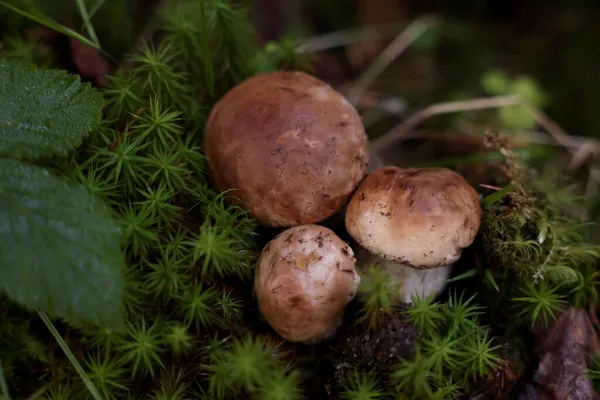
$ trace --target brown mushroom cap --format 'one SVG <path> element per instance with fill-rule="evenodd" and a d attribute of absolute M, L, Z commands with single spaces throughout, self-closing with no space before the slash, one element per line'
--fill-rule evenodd
<path fill-rule="evenodd" d="M 342 320 L 346 304 L 353 299 L 361 279 L 355 269 L 356 260 L 352 249 L 330 229 L 316 225 L 303 225 L 291 228 L 281 233 L 265 246 L 258 261 L 258 266 L 255 272 L 254 287 L 260 312 L 277 333 L 288 341 L 314 343 L 333 335 Z"/>
<path fill-rule="evenodd" d="M 271 227 L 288 227 L 319 222 L 333 215 L 343 207 L 358 184 L 364 178 L 368 161 L 367 138 L 360 118 L 353 106 L 340 94 L 320 80 L 301 72 L 280 71 L 252 77 L 232 89 L 216 104 L 207 122 L 204 147 L 212 177 L 219 190 L 235 189 L 230 195 L 239 198 L 250 215 L 263 225 Z"/>
<path fill-rule="evenodd" d="M 478 194 L 460 175 L 448 169 L 440 168 L 415 168 L 403 169 L 392 165 L 374 171 L 362 182 L 350 201 L 346 213 L 345 219 L 348 232 L 361 246 L 377 256 L 420 269 L 434 268 L 454 263 L 459 259 L 463 249 L 473 242 L 481 223 L 481 209 Z"/>

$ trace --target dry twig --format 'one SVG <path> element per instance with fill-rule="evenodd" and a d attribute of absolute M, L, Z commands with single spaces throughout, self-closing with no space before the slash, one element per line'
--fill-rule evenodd
<path fill-rule="evenodd" d="M 373 141 L 373 146 L 376 151 L 380 151 L 397 141 L 402 139 L 410 130 L 425 120 L 433 116 L 443 114 L 497 108 L 507 106 L 520 104 L 520 99 L 515 95 L 506 96 L 479 98 L 469 100 L 434 104 L 418 111 L 398 126 Z"/>
<path fill-rule="evenodd" d="M 440 23 L 439 17 L 431 15 L 427 15 L 421 17 L 413 22 L 385 48 L 379 56 L 375 60 L 362 74 L 354 85 L 348 90 L 348 97 L 351 103 L 355 104 L 366 90 L 379 75 L 396 59 L 417 39 L 426 31 Z"/>
<path fill-rule="evenodd" d="M 337 31 L 317 36 L 311 37 L 301 42 L 295 49 L 295 53 L 312 53 L 355 44 L 384 39 L 397 36 L 400 30 L 405 24 L 399 24 L 395 23 L 370 27 Z"/>

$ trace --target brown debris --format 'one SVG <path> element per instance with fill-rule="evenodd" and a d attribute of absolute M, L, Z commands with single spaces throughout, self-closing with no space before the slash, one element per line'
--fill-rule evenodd
<path fill-rule="evenodd" d="M 594 391 L 591 381 L 586 377 L 587 369 L 587 363 L 591 355 L 596 354 L 600 351 L 600 346 L 597 335 L 586 311 L 581 309 L 569 308 L 546 330 L 540 333 L 535 351 L 539 358 L 539 363 L 530 383 L 524 384 L 518 396 L 518 400 L 577 400 L 600 399 L 600 395 Z"/>
<path fill-rule="evenodd" d="M 489 376 L 479 383 L 479 389 L 469 395 L 469 400 L 493 400 L 508 399 L 509 394 L 519 378 L 513 367 L 513 363 L 505 357 L 503 357 L 503 361 L 499 367 Z"/>
<path fill-rule="evenodd" d="M 382 321 L 375 330 L 370 330 L 367 323 L 346 323 L 332 347 L 333 358 L 336 362 L 333 381 L 328 386 L 334 399 L 335 394 L 343 385 L 347 376 L 351 373 L 357 372 L 381 376 L 387 373 L 391 367 L 397 363 L 399 358 L 405 358 L 409 359 L 414 356 L 415 348 L 420 333 L 418 327 L 407 320 L 403 313 L 408 305 L 402 304 L 394 305 L 393 312 L 382 313 Z"/>
<path fill-rule="evenodd" d="M 95 85 L 99 87 L 107 87 L 109 82 L 106 76 L 110 74 L 110 68 L 108 63 L 98 50 L 92 47 L 90 47 L 73 38 L 69 38 L 69 42 L 71 50 L 71 56 L 73 63 L 77 69 L 78 73 L 83 77 L 92 80 Z"/>

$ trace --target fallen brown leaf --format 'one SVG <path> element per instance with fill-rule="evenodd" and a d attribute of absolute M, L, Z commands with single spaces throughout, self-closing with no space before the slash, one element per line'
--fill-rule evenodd
<path fill-rule="evenodd" d="M 600 399 L 600 395 L 595 392 L 591 382 L 587 377 L 587 363 L 591 355 L 600 352 L 600 345 L 595 331 L 586 310 L 571 308 L 564 311 L 548 329 L 539 331 L 535 351 L 539 361 L 530 383 L 524 383 L 518 396 L 518 400 L 593 400 Z"/>

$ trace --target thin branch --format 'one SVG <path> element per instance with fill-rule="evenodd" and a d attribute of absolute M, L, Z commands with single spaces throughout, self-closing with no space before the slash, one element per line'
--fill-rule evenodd
<path fill-rule="evenodd" d="M 523 106 L 530 114 L 553 138 L 558 143 L 566 149 L 572 156 L 568 169 L 570 171 L 574 171 L 578 169 L 595 153 L 600 152 L 600 146 L 596 140 L 592 139 L 588 139 L 574 147 L 574 138 L 570 135 L 557 123 L 553 120 L 540 109 L 530 104 L 523 104 Z"/>
<path fill-rule="evenodd" d="M 431 15 L 426 15 L 414 21 L 388 45 L 367 69 L 363 73 L 358 80 L 348 92 L 348 96 L 351 103 L 355 104 L 366 90 L 381 73 L 427 30 L 439 24 L 440 21 L 438 17 Z"/>
<path fill-rule="evenodd" d="M 380 151 L 388 147 L 396 141 L 401 139 L 413 128 L 425 120 L 436 115 L 460 112 L 497 108 L 521 104 L 519 97 L 514 95 L 506 96 L 479 98 L 469 100 L 434 104 L 422 109 L 418 111 L 398 126 L 374 140 L 373 141 L 373 147 L 375 151 Z"/>
<path fill-rule="evenodd" d="M 577 149 L 587 144 L 593 148 L 595 153 L 596 152 L 600 151 L 600 140 L 597 139 L 570 135 L 569 138 L 568 143 L 560 144 L 545 132 L 535 131 L 526 131 L 516 139 L 529 143 L 542 144 L 554 146 L 561 146 L 566 148 Z M 502 135 L 503 131 L 498 132 Z"/>
<path fill-rule="evenodd" d="M 480 184 L 481 187 L 490 189 L 496 191 L 502 190 L 503 189 L 499 187 L 486 184 Z"/>
<path fill-rule="evenodd" d="M 370 27 L 337 31 L 309 38 L 301 41 L 297 46 L 295 50 L 296 53 L 308 53 L 317 52 L 364 42 L 379 40 L 397 36 L 400 30 L 405 27 L 405 24 L 386 24 Z"/>
<path fill-rule="evenodd" d="M 586 141 L 577 148 L 575 152 L 572 152 L 572 157 L 568 167 L 568 171 L 574 171 L 579 169 L 594 153 L 598 152 L 598 148 L 597 143 L 590 141 Z"/>
<path fill-rule="evenodd" d="M 541 126 L 561 145 L 567 149 L 571 147 L 569 144 L 571 140 L 570 135 L 548 116 L 539 109 L 531 104 L 523 103 L 522 105 Z M 573 155 L 574 151 L 570 150 Z"/>
<path fill-rule="evenodd" d="M 397 140 L 402 141 L 416 138 L 465 143 L 474 145 L 481 144 L 483 136 L 468 132 L 464 135 L 457 133 L 457 131 L 439 131 L 420 129 L 418 130 L 412 130 L 406 133 Z M 555 141 L 547 132 L 533 131 L 525 131 L 513 136 L 514 131 L 507 131 L 499 130 L 499 135 L 507 137 L 512 145 L 517 146 L 532 144 L 564 147 Z M 600 140 L 578 136 L 571 136 L 567 148 L 579 149 L 585 146 L 589 146 L 589 151 L 593 153 L 600 153 Z"/>

